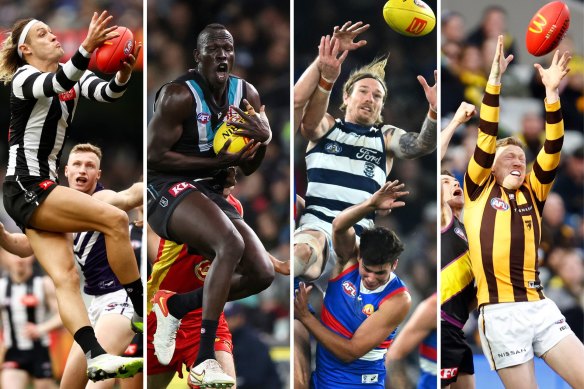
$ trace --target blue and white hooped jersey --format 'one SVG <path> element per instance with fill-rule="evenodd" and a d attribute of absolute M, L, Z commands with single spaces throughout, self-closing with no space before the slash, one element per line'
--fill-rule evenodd
<path fill-rule="evenodd" d="M 321 315 L 321 321 L 328 329 L 341 336 L 350 339 L 362 323 L 372 314 L 377 311 L 382 303 L 396 294 L 407 290 L 405 285 L 398 276 L 392 273 L 388 282 L 375 290 L 368 290 L 363 286 L 357 263 L 330 281 L 325 295 Z M 360 358 L 350 363 L 343 362 L 321 345 L 317 343 L 316 362 L 316 368 L 312 377 L 314 388 L 383 388 L 386 374 L 384 363 L 386 351 L 397 333 L 395 329 L 382 343 Z"/>
<path fill-rule="evenodd" d="M 84 286 L 84 292 L 89 295 L 95 296 L 102 295 L 122 289 L 122 286 L 110 267 L 108 262 L 104 236 L 101 232 L 95 231 L 87 231 L 74 234 L 74 252 L 76 261 L 79 263 L 85 279 Z M 99 182 L 95 192 L 105 189 Z"/>
<path fill-rule="evenodd" d="M 382 130 L 375 127 L 364 127 L 337 119 L 330 131 L 322 138 L 316 144 L 306 155 L 308 185 L 306 193 L 306 207 L 304 215 L 300 218 L 299 227 L 308 226 L 317 228 L 326 232 L 330 235 L 332 231 L 331 225 L 334 218 L 343 210 L 353 205 L 361 203 L 369 198 L 385 183 L 387 174 L 385 145 Z M 375 214 L 371 213 L 354 226 L 358 236 L 364 228 L 369 228 L 373 226 Z"/>
<path fill-rule="evenodd" d="M 417 389 L 435 389 L 437 386 L 437 331 L 433 330 L 423 340 L 419 347 L 419 359 L 421 374 L 418 383 Z"/>

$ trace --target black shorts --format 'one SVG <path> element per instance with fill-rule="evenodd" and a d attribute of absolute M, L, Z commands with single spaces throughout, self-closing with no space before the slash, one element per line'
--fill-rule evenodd
<path fill-rule="evenodd" d="M 25 228 L 33 227 L 29 225 L 30 218 L 38 206 L 44 201 L 51 191 L 57 187 L 57 183 L 51 180 L 38 177 L 28 177 L 18 179 L 18 181 L 8 180 L 3 183 L 3 195 L 4 207 L 9 215 L 24 232 Z"/>
<path fill-rule="evenodd" d="M 3 367 L 8 368 L 23 370 L 35 378 L 51 378 L 53 377 L 51 360 L 50 359 L 48 347 L 42 346 L 36 346 L 30 350 L 21 350 L 14 348 L 9 348 L 5 355 Z"/>
<path fill-rule="evenodd" d="M 134 337 L 131 342 L 126 349 L 123 355 L 127 357 L 143 357 L 143 334 L 142 334 L 137 333 Z"/>
<path fill-rule="evenodd" d="M 462 330 L 445 321 L 441 321 L 441 367 L 440 365 L 441 386 L 443 387 L 457 381 L 458 375 L 461 373 L 472 375 L 474 371 L 473 355 Z"/>
<path fill-rule="evenodd" d="M 168 223 L 172 214 L 177 206 L 184 198 L 188 194 L 194 191 L 199 191 L 216 204 L 230 220 L 243 219 L 237 211 L 222 195 L 223 187 L 219 187 L 211 182 L 204 180 L 199 181 L 191 180 L 161 179 L 150 181 L 147 188 L 148 196 L 148 222 L 150 226 L 161 238 L 179 243 L 184 243 L 171 236 L 168 231 Z"/>

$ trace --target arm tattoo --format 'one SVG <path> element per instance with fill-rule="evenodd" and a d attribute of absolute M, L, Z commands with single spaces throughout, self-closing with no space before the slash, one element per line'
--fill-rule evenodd
<path fill-rule="evenodd" d="M 399 144 L 399 156 L 407 159 L 411 159 L 427 155 L 436 149 L 437 141 L 437 122 L 426 117 L 421 129 L 420 133 L 407 132 L 400 137 Z"/>

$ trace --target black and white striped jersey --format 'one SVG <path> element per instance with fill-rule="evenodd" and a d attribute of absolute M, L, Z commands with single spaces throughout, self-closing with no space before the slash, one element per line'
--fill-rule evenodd
<path fill-rule="evenodd" d="M 58 72 L 52 73 L 45 73 L 28 64 L 19 68 L 12 79 L 10 103 L 11 113 L 9 139 L 9 157 L 6 180 L 14 180 L 16 176 L 20 178 L 30 176 L 57 180 L 57 172 L 64 143 L 69 134 L 69 127 L 75 112 L 80 95 L 94 101 L 111 102 L 121 97 L 128 85 L 118 83 L 115 76 L 108 82 L 98 77 L 87 69 L 91 55 L 81 47 L 66 64 L 59 64 Z"/>

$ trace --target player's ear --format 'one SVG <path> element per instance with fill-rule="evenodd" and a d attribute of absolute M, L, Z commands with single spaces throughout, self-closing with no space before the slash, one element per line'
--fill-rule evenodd
<path fill-rule="evenodd" d="M 193 55 L 194 59 L 197 64 L 199 63 L 200 55 L 199 51 L 197 50 L 199 49 L 194 49 L 193 51 Z"/>
<path fill-rule="evenodd" d="M 99 180 L 101 176 L 101 171 L 102 173 L 101 169 L 98 169 L 97 174 L 97 175 L 96 179 Z"/>

